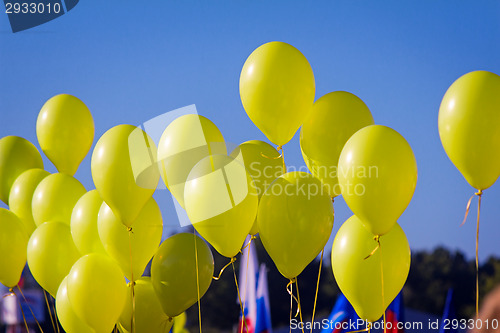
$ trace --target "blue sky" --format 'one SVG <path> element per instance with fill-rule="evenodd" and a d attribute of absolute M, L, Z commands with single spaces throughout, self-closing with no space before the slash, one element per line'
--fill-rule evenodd
<path fill-rule="evenodd" d="M 331 91 L 344 90 L 358 95 L 371 109 L 376 122 L 396 129 L 409 141 L 417 158 L 419 178 L 414 198 L 399 221 L 406 233 L 413 249 L 431 249 L 439 244 L 464 251 L 471 259 L 474 254 L 475 228 L 475 203 L 466 226 L 459 228 L 467 200 L 474 192 L 448 159 L 439 140 L 437 118 L 440 101 L 449 85 L 461 75 L 473 70 L 487 70 L 500 74 L 500 1 L 352 1 L 154 1 L 142 2 L 108 0 L 103 2 L 82 1 L 69 13 L 41 26 L 15 34 L 11 32 L 6 14 L 0 13 L 0 137 L 19 134 L 37 145 L 35 130 L 36 117 L 43 103 L 54 94 L 69 93 L 81 98 L 92 111 L 96 126 L 96 141 L 108 129 L 119 124 L 140 124 L 163 113 L 195 103 L 199 113 L 211 119 L 221 130 L 227 141 L 237 143 L 252 139 L 267 140 L 247 117 L 239 99 L 238 82 L 241 68 L 247 56 L 259 45 L 274 40 L 288 42 L 301 50 L 311 63 L 316 79 L 316 99 Z M 483 199 L 480 250 L 481 258 L 500 254 L 500 183 L 485 191 Z M 167 232 L 174 231 L 178 223 L 168 191 L 164 190 L 154 194 L 163 211 Z M 285 148 L 287 164 L 298 167 L 303 165 L 297 134 Z M 89 190 L 93 188 L 88 154 L 76 175 Z M 334 233 L 351 214 L 342 199 L 337 199 Z M 47 170 L 54 172 L 55 168 L 45 159 Z"/>

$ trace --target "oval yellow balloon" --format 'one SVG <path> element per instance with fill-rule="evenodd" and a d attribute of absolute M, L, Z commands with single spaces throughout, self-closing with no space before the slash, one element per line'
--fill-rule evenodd
<path fill-rule="evenodd" d="M 21 219 L 29 236 L 37 228 L 33 217 L 32 208 L 32 200 L 35 189 L 42 180 L 50 174 L 50 173 L 42 169 L 31 169 L 22 173 L 15 181 L 12 186 L 9 197 L 9 209 Z"/>
<path fill-rule="evenodd" d="M 338 169 L 338 178 L 342 193 L 347 204 L 354 214 L 359 217 L 367 229 L 375 235 L 382 235 L 388 232 L 394 225 L 406 208 L 411 200 L 417 183 L 417 166 L 414 154 L 408 142 L 396 131 L 388 127 L 380 125 L 371 125 L 359 130 L 347 141 L 340 155 Z"/>
<path fill-rule="evenodd" d="M 10 288 L 12 288 L 18 284 L 21 274 L 26 262 L 26 249 L 28 242 L 28 236 L 24 226 L 20 219 L 15 214 L 4 208 L 0 208 L 0 253 L 3 253 L 0 257 L 0 283 Z"/>
<path fill-rule="evenodd" d="M 91 114 L 88 108 L 81 100 L 74 96 L 66 94 L 60 94 L 49 99 L 43 106 L 39 113 L 36 125 L 36 129 L 38 141 L 42 150 L 45 154 L 53 163 L 60 172 L 73 176 L 76 172 L 80 164 L 91 148 L 94 136 L 94 122 Z"/>
<path fill-rule="evenodd" d="M 408 241 L 401 227 L 397 224 L 385 235 L 380 238 L 380 248 L 370 257 L 365 259 L 378 244 L 373 240 L 373 235 L 365 228 L 357 216 L 351 216 L 341 227 L 335 237 L 331 253 L 332 269 L 339 288 L 353 306 L 360 318 L 373 322 L 379 319 L 387 307 L 402 289 L 409 273 L 411 256 Z M 383 299 L 382 296 L 382 274 L 381 266 L 383 270 Z"/>
<path fill-rule="evenodd" d="M 45 222 L 52 221 L 58 221 L 63 222 L 69 225 L 71 220 L 71 215 L 74 207 L 77 202 L 86 192 L 84 186 L 75 178 L 66 174 L 60 173 L 49 175 L 42 180 L 36 188 L 32 200 L 32 211 L 35 224 L 38 226 Z"/>
<path fill-rule="evenodd" d="M 475 71 L 464 75 L 455 81 L 449 88 L 444 96 L 440 106 L 438 124 L 441 141 L 448 156 L 470 185 L 479 190 L 484 190 L 494 184 L 500 174 L 500 76 L 486 71 Z"/>
<path fill-rule="evenodd" d="M 67 290 L 67 277 L 65 277 L 61 283 L 56 296 L 56 307 L 57 317 L 62 326 L 66 332 L 77 333 L 95 333 L 95 331 L 82 321 L 75 313 L 69 300 Z"/>
<path fill-rule="evenodd" d="M 36 147 L 26 139 L 16 136 L 7 136 L 0 139 L 0 198 L 4 203 L 9 204 L 9 196 L 12 185 L 18 176 L 25 171 L 34 168 L 38 168 L 43 169 L 43 163 L 42 158 Z"/>
<path fill-rule="evenodd" d="M 193 226 L 205 240 L 211 244 L 218 252 L 224 256 L 231 258 L 237 255 L 252 227 L 256 217 L 258 206 L 258 199 L 257 192 L 252 180 L 241 163 L 231 157 L 223 155 L 214 155 L 205 158 L 192 169 L 185 187 L 185 206 L 187 214 Z"/>
<path fill-rule="evenodd" d="M 162 237 L 163 225 L 161 212 L 155 200 L 152 197 L 146 204 L 137 217 L 132 226 L 132 231 L 130 235 L 126 226 L 117 218 L 109 207 L 105 203 L 102 205 L 98 215 L 98 230 L 100 238 L 108 255 L 116 260 L 126 277 L 130 280 L 135 280 L 141 277 L 146 266 L 157 250 Z M 133 270 L 133 279 L 132 278 L 132 268 Z"/>
<path fill-rule="evenodd" d="M 154 290 L 150 277 L 142 277 L 136 281 L 134 286 L 135 298 L 135 310 L 134 314 L 135 318 L 135 332 L 162 333 L 168 333 L 173 325 L 173 319 L 168 317 L 163 311 L 159 300 Z M 123 329 L 124 332 L 131 332 L 132 306 L 133 299 L 131 287 L 131 282 L 128 285 L 128 297 L 122 313 L 119 319 L 119 323 Z"/>
<path fill-rule="evenodd" d="M 241 101 L 246 112 L 252 121 L 267 137 L 270 141 L 278 145 L 284 145 L 292 138 L 307 116 L 313 105 L 315 93 L 315 83 L 313 71 L 305 56 L 296 48 L 286 43 L 280 42 L 271 42 L 260 46 L 248 57 L 242 69 L 239 84 Z"/>
<path fill-rule="evenodd" d="M 75 205 L 71 217 L 71 233 L 76 246 L 82 255 L 92 253 L 96 253 L 107 254 L 99 237 L 97 224 L 99 211 L 103 203 L 103 201 L 97 190 L 93 190 L 84 194 Z"/>
<path fill-rule="evenodd" d="M 184 199 L 184 191 L 185 183 L 188 178 L 189 173 L 198 162 L 209 155 L 220 154 L 227 155 L 226 147 L 223 136 L 215 124 L 205 117 L 194 114 L 187 114 L 176 119 L 170 124 L 169 124 L 163 133 L 158 146 L 158 159 L 162 178 L 166 186 L 182 207 L 185 208 Z"/>
<path fill-rule="evenodd" d="M 111 332 L 121 313 L 124 307 L 127 296 L 127 289 L 125 280 L 119 267 L 114 260 L 107 256 L 97 253 L 93 253 L 81 257 L 72 267 L 67 280 L 68 297 L 74 311 L 79 318 L 98 333 L 107 333 Z"/>
<path fill-rule="evenodd" d="M 240 144 L 231 154 L 231 156 L 244 165 L 247 172 L 253 179 L 253 183 L 256 189 L 259 200 L 271 183 L 285 172 L 283 158 L 274 147 L 267 143 L 259 140 L 252 140 Z M 258 226 L 256 218 L 255 220 L 249 234 L 254 235 L 258 233 Z"/>
<path fill-rule="evenodd" d="M 302 126 L 300 134 L 300 144 L 302 155 L 307 166 L 313 175 L 320 179 L 327 188 L 329 195 L 333 198 L 341 194 L 337 176 L 337 168 L 340 154 L 347 140 L 357 131 L 366 126 L 373 125 L 374 121 L 371 112 L 363 101 L 356 96 L 348 92 L 342 91 L 334 91 L 323 96 L 315 102 L 311 113 Z"/>
<path fill-rule="evenodd" d="M 266 250 L 282 275 L 289 279 L 297 277 L 303 270 L 321 251 L 329 239 L 333 226 L 333 205 L 326 189 L 319 179 L 305 172 L 289 172 L 276 179 L 266 191 L 261 199 L 257 216 L 261 240 Z"/>
<path fill-rule="evenodd" d="M 157 186 L 160 177 L 156 159 L 157 153 L 155 144 L 148 134 L 139 128 L 131 125 L 118 125 L 107 131 L 98 141 L 93 152 L 91 164 L 92 177 L 99 194 L 116 215 L 126 226 L 130 226 L 146 203 L 152 196 Z"/>
<path fill-rule="evenodd" d="M 180 233 L 170 237 L 161 244 L 153 259 L 151 267 L 151 280 L 155 291 L 166 315 L 172 318 L 180 314 L 197 302 L 198 298 L 198 292 L 197 287 L 199 284 L 199 296 L 202 297 L 208 289 L 212 281 L 214 269 L 214 260 L 210 249 L 202 239 L 196 235 L 184 233 Z M 197 269 L 196 261 L 199 264 Z"/>
<path fill-rule="evenodd" d="M 55 298 L 62 280 L 66 277 L 73 265 L 79 259 L 80 254 L 74 244 L 68 224 L 54 221 L 55 222 L 46 222 L 41 225 L 33 232 L 28 243 L 27 252 L 27 259 L 28 265 L 33 276 L 38 283 Z"/>

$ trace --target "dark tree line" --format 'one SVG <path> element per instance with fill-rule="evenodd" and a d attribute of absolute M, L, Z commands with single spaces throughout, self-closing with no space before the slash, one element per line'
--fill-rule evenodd
<path fill-rule="evenodd" d="M 404 301 L 406 307 L 440 316 L 443 311 L 447 290 L 454 287 L 454 300 L 458 318 L 469 318 L 475 314 L 475 260 L 469 260 L 459 251 L 452 252 L 444 248 L 440 247 L 432 251 L 418 251 L 412 254 L 412 261 L 408 279 L 403 291 Z M 230 265 L 224 272 L 220 281 L 214 281 L 201 302 L 203 331 L 209 333 L 231 331 L 238 321 L 239 307 L 232 269 Z M 290 297 L 286 290 L 288 280 L 281 275 L 264 249 L 258 238 L 251 246 L 256 246 L 259 262 L 267 265 L 273 327 L 287 326 L 290 314 Z M 316 318 L 323 318 L 329 315 L 339 293 L 339 289 L 334 279 L 330 264 L 330 253 L 326 252 L 324 256 L 316 310 Z M 304 320 L 310 320 L 312 314 L 319 264 L 319 260 L 314 260 L 298 278 Z M 491 257 L 480 265 L 480 293 L 482 297 L 500 282 L 500 259 Z M 188 327 L 197 332 L 198 325 L 198 310 L 196 304 L 188 310 Z M 213 250 L 216 273 L 229 262 L 228 258 L 222 257 Z M 238 277 L 239 259 L 235 264 L 236 273 Z M 293 304 L 295 315 L 296 303 Z"/>

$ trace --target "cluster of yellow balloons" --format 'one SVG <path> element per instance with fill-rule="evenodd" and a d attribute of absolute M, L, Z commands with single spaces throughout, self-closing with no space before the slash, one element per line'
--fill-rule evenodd
<path fill-rule="evenodd" d="M 0 260 L 0 283 L 12 288 L 17 285 L 26 262 L 35 279 L 56 301 L 57 317 L 67 332 L 111 332 L 115 324 L 121 332 L 169 332 L 175 319 L 203 295 L 212 281 L 213 259 L 210 249 L 202 239 L 190 234 L 178 234 L 168 239 L 159 247 L 163 229 L 163 219 L 159 206 L 152 197 L 160 178 L 156 145 L 144 131 L 133 125 L 119 125 L 110 129 L 98 140 L 92 155 L 91 170 L 96 189 L 89 191 L 73 176 L 80 164 L 91 148 L 94 136 L 94 125 L 91 113 L 82 101 L 72 95 L 57 95 L 48 100 L 41 109 L 37 122 L 37 137 L 42 150 L 60 172 L 51 174 L 43 169 L 42 157 L 34 145 L 21 137 L 11 136 L 0 139 L 0 197 L 10 208 L 0 210 L 0 250 L 5 254 Z M 154 257 L 152 278 L 142 277 L 146 265 Z M 183 318 L 178 325 L 178 333 L 183 331 Z"/>

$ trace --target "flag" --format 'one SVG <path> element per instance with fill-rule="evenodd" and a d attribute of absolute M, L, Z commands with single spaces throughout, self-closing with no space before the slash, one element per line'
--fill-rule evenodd
<path fill-rule="evenodd" d="M 330 315 L 328 319 L 328 325 L 324 325 L 321 333 L 339 333 L 353 331 L 349 327 L 350 322 L 356 322 L 358 317 L 354 309 L 345 296 L 341 293 L 337 298 L 337 300 Z"/>
<path fill-rule="evenodd" d="M 450 288 L 447 293 L 447 295 L 444 309 L 442 319 L 440 323 L 439 333 L 452 332 L 458 332 L 457 328 L 455 326 L 455 330 L 451 325 L 447 325 L 447 328 L 444 327 L 445 321 L 451 321 L 456 318 L 455 308 L 453 302 L 453 290 L 454 289 Z"/>
<path fill-rule="evenodd" d="M 404 323 L 404 306 L 402 294 L 402 290 L 388 307 L 386 311 L 386 333 L 404 333 L 404 328 L 398 328 L 398 322 Z"/>
<path fill-rule="evenodd" d="M 240 293 L 242 305 L 244 305 L 245 323 L 242 321 L 244 317 L 240 314 L 238 329 L 240 333 L 243 325 L 243 333 L 255 333 L 255 327 L 257 320 L 257 302 L 256 298 L 257 280 L 257 270 L 258 268 L 257 257 L 254 243 L 252 247 L 252 243 L 244 249 L 241 257 L 242 259 L 240 264 L 239 279 L 238 283 L 240 287 Z M 250 242 L 250 237 L 247 237 L 246 243 Z M 238 304 L 240 301 L 238 298 L 237 300 Z"/>
<path fill-rule="evenodd" d="M 270 306 L 268 287 L 267 278 L 267 268 L 265 264 L 261 264 L 258 275 L 257 290 L 256 303 L 257 309 L 256 313 L 257 313 L 255 325 L 255 333 L 272 333 Z"/>

